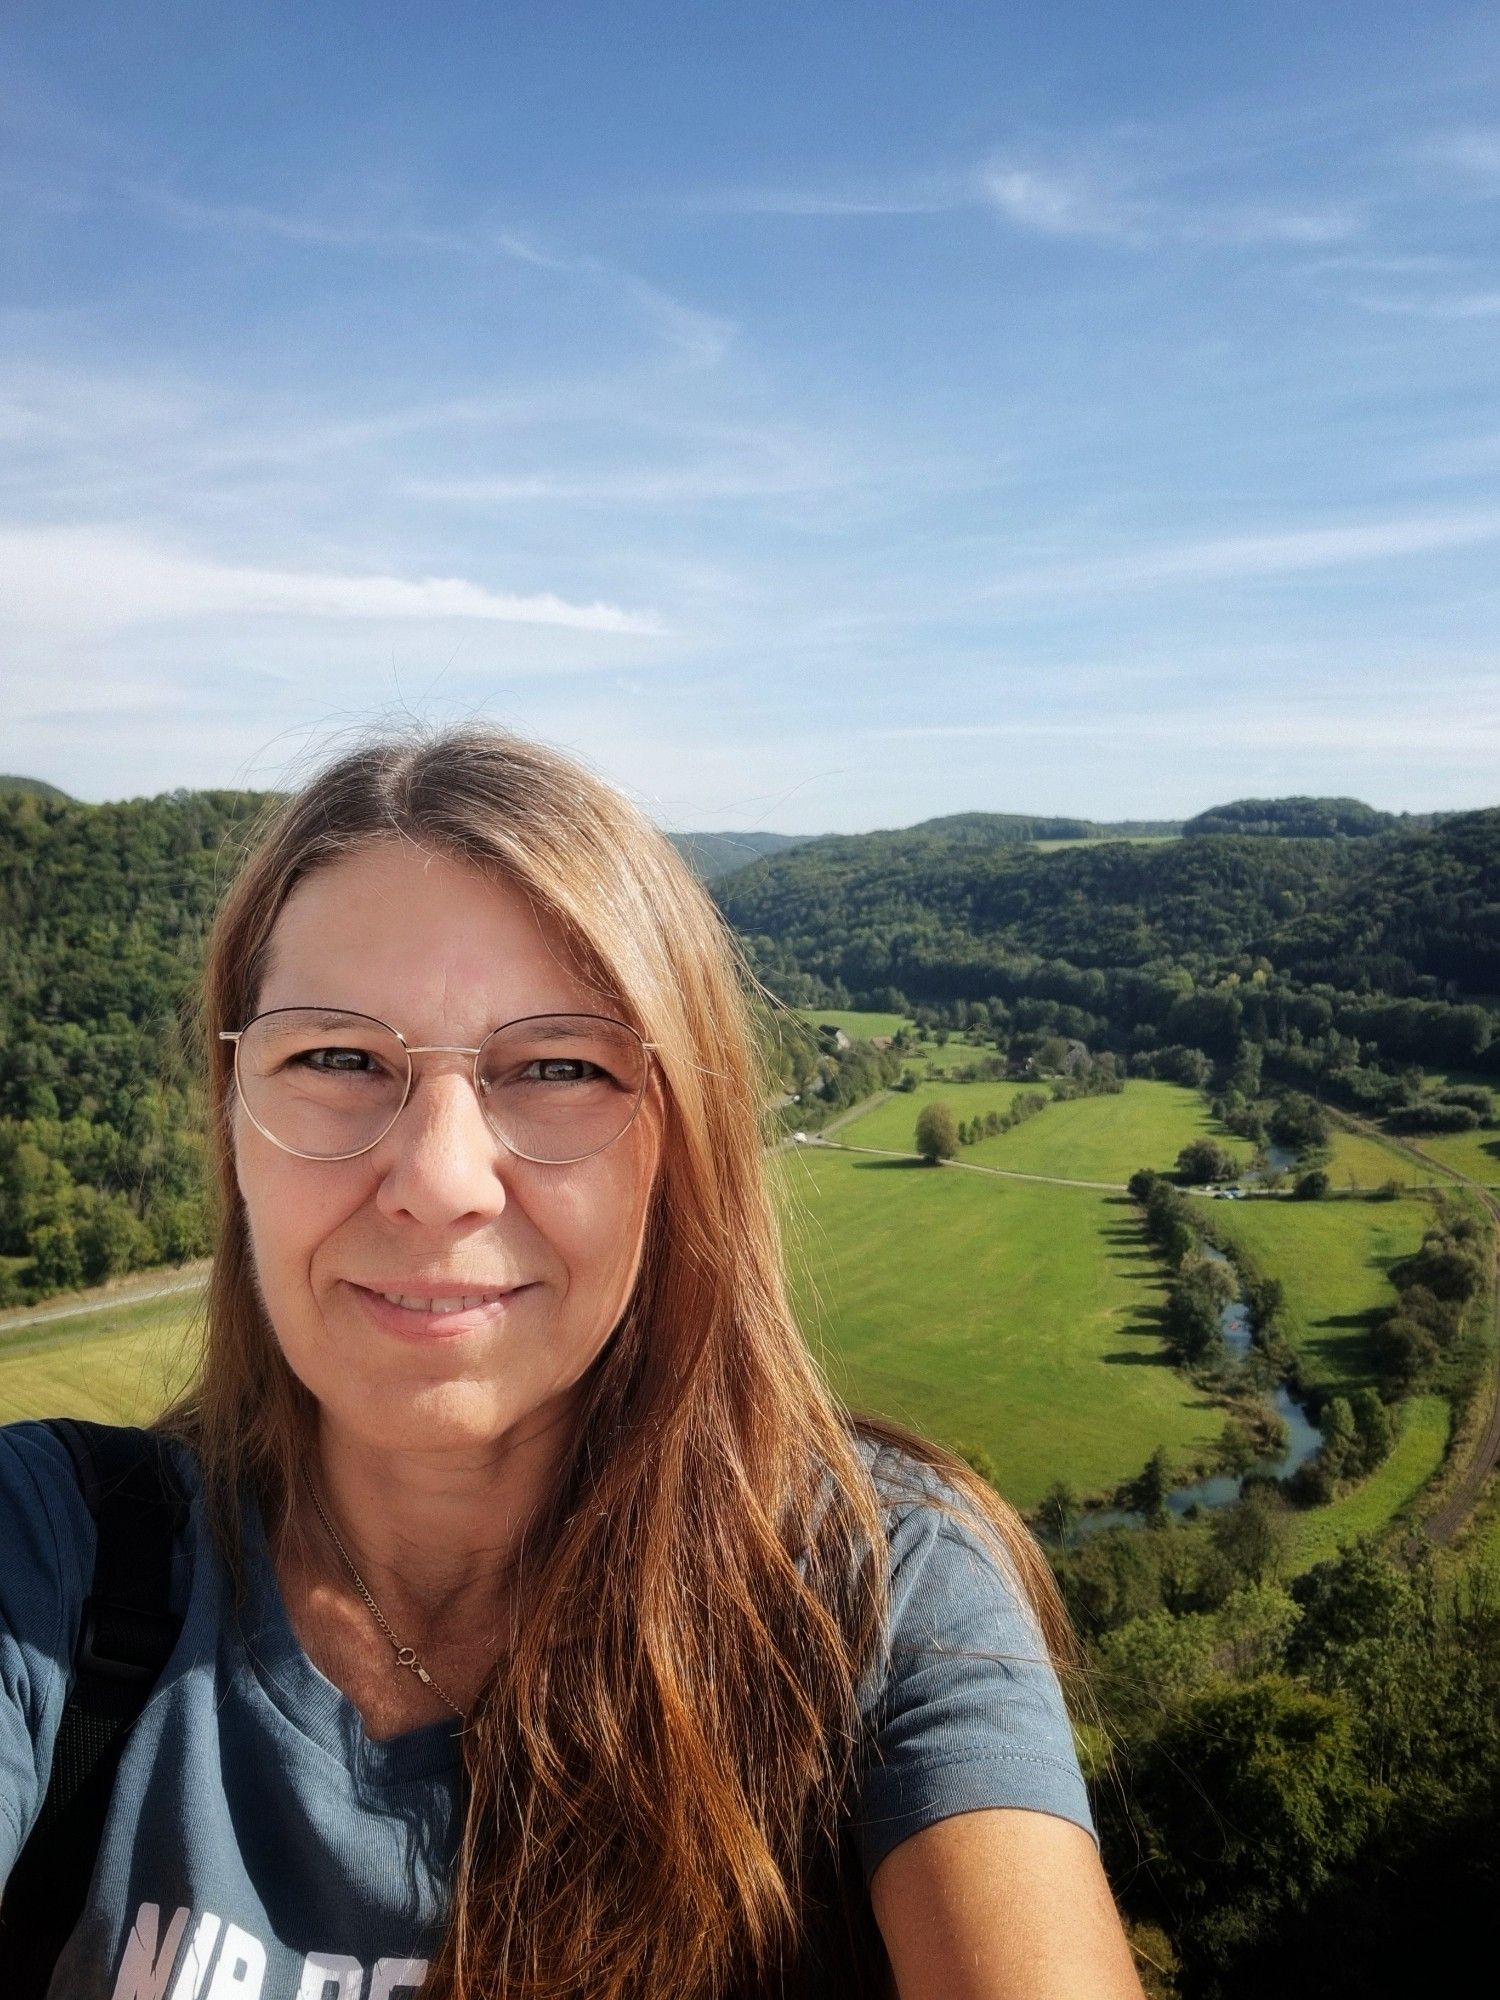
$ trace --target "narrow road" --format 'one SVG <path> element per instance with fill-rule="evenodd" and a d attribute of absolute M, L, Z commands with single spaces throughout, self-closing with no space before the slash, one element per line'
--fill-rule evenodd
<path fill-rule="evenodd" d="M 953 1159 L 938 1163 L 943 1166 L 994 1177 L 1120 1193 L 1128 1192 L 1124 1184 L 1075 1179 L 1009 1170 Z M 853 1145 L 846 1142 L 835 1142 L 830 1149 L 889 1158 L 921 1161 L 922 1155 L 908 1151 Z M 829 1144 L 822 1134 L 809 1135 L 806 1145 Z"/>
<path fill-rule="evenodd" d="M 180 1293 L 200 1290 L 206 1281 L 209 1266 L 206 1261 L 193 1268 L 191 1275 L 179 1275 L 167 1283 L 149 1283 L 159 1273 L 142 1273 L 140 1283 L 129 1281 L 107 1293 L 102 1292 L 66 1304 L 19 1309 L 0 1315 L 0 1348 L 8 1337 L 45 1323 L 73 1318 Z"/>
<path fill-rule="evenodd" d="M 1431 1155 L 1414 1142 L 1383 1131 L 1354 1115 L 1325 1105 L 1328 1115 L 1340 1126 L 1381 1143 L 1473 1190 L 1493 1221 L 1490 1244 L 1490 1277 L 1495 1365 L 1492 1405 L 1486 1425 L 1461 1478 L 1439 1508 L 1421 1524 L 1424 1534 L 1439 1547 L 1452 1541 L 1477 1506 L 1489 1476 L 1500 1461 L 1500 1200 L 1487 1186 Z"/>

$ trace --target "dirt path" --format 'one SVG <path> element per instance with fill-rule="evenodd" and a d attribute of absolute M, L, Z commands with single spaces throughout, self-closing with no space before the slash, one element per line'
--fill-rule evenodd
<path fill-rule="evenodd" d="M 1422 1523 L 1423 1532 L 1436 1544 L 1447 1545 L 1468 1520 L 1480 1498 L 1488 1478 L 1500 1460 L 1500 1200 L 1488 1187 L 1425 1151 L 1414 1142 L 1383 1131 L 1355 1115 L 1325 1106 L 1330 1117 L 1339 1125 L 1382 1144 L 1474 1191 L 1493 1221 L 1490 1245 L 1490 1283 L 1493 1319 L 1492 1332 L 1496 1364 L 1490 1415 L 1462 1476 L 1440 1507 Z"/>
<path fill-rule="evenodd" d="M 76 1296 L 71 1301 L 18 1309 L 0 1314 L 0 1344 L 9 1336 L 46 1323 L 107 1310 L 203 1288 L 210 1267 L 207 1259 L 192 1265 L 172 1268 L 175 1275 L 164 1283 L 162 1270 L 143 1272 Z"/>
<path fill-rule="evenodd" d="M 995 1177 L 1120 1193 L 1127 1192 L 1125 1185 L 1044 1175 L 1004 1169 L 953 1159 L 939 1162 L 943 1166 Z M 853 1145 L 846 1142 L 836 1142 L 831 1149 L 890 1158 L 920 1161 L 922 1156 L 913 1152 Z M 809 1135 L 806 1145 L 829 1143 L 823 1134 Z"/>

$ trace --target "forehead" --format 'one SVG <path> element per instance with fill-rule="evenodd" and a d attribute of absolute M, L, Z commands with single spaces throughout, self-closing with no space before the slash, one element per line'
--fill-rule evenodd
<path fill-rule="evenodd" d="M 391 839 L 319 868 L 298 884 L 274 923 L 256 1010 L 317 1003 L 377 1015 L 413 1039 L 479 1037 L 492 1025 L 534 1012 L 615 1011 L 607 996 L 590 983 L 554 919 L 536 909 L 520 890 L 449 857 Z"/>

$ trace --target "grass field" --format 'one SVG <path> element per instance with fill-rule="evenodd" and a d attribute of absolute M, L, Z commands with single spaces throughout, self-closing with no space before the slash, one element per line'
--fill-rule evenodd
<path fill-rule="evenodd" d="M 1333 1187 L 1338 1190 L 1375 1188 L 1392 1179 L 1404 1186 L 1421 1186 L 1441 1183 L 1446 1177 L 1438 1170 L 1413 1159 L 1393 1145 L 1335 1126 L 1330 1141 L 1328 1170 Z"/>
<path fill-rule="evenodd" d="M 911 1025 L 907 1018 L 900 1014 L 832 1009 L 799 1008 L 795 1010 L 803 1020 L 814 1026 L 829 1025 L 840 1028 L 853 1039 L 872 1039 L 879 1036 L 892 1036 L 900 1029 Z"/>
<path fill-rule="evenodd" d="M 1375 1203 L 1360 1201 L 1300 1202 L 1286 1199 L 1214 1204 L 1215 1221 L 1249 1249 L 1261 1269 L 1280 1278 L 1285 1288 L 1288 1334 L 1301 1356 L 1308 1383 L 1347 1389 L 1373 1385 L 1366 1350 L 1367 1330 L 1372 1312 L 1395 1298 L 1385 1274 L 1392 1263 L 1414 1252 L 1432 1219 L 1431 1205 L 1417 1198 Z"/>
<path fill-rule="evenodd" d="M 1441 1464 L 1450 1432 L 1451 1414 L 1447 1401 L 1435 1395 L 1420 1395 L 1401 1406 L 1401 1430 L 1386 1461 L 1354 1490 L 1326 1506 L 1295 1515 L 1289 1561 L 1295 1574 L 1336 1553 L 1340 1542 L 1380 1528 L 1414 1499 Z"/>
<path fill-rule="evenodd" d="M 1159 1267 L 1142 1242 L 1132 1209 L 1122 1198 L 830 1152 L 800 1151 L 784 1156 L 795 1289 L 802 1321 L 839 1394 L 946 1440 L 980 1445 L 993 1455 L 1007 1496 L 1023 1507 L 1034 1505 L 1054 1478 L 1067 1477 L 1083 1492 L 1105 1492 L 1138 1470 L 1159 1442 L 1179 1465 L 1191 1461 L 1218 1435 L 1224 1416 L 1163 1361 L 1152 1311 L 1163 1294 Z"/>
<path fill-rule="evenodd" d="M 1432 1158 L 1486 1186 L 1500 1187 L 1500 1128 L 1492 1126 L 1462 1133 L 1410 1135 L 1413 1143 Z M 1442 1180 L 1442 1176 L 1434 1172 L 1430 1177 L 1435 1181 Z"/>
<path fill-rule="evenodd" d="M 188 1377 L 192 1347 L 192 1294 L 181 1294 L 42 1324 L 33 1331 L 0 1336 L 0 1423 L 42 1416 L 67 1415 L 119 1422 L 141 1422 L 156 1414 Z"/>
<path fill-rule="evenodd" d="M 1138 1166 L 1172 1169 L 1178 1152 L 1196 1137 L 1211 1136 L 1248 1163 L 1252 1147 L 1217 1127 L 1199 1094 L 1175 1085 L 1140 1079 L 1128 1081 L 1120 1094 L 1058 1101 L 1009 1132 L 960 1150 L 962 1162 L 1069 1179 L 1102 1181 L 1123 1185 Z M 1000 1083 L 926 1083 L 912 1093 L 900 1093 L 842 1129 L 839 1137 L 846 1143 L 912 1150 L 917 1113 L 926 1101 L 947 1101 L 961 1121 L 1008 1107 L 1019 1091 L 1046 1087 L 1012 1080 Z"/>

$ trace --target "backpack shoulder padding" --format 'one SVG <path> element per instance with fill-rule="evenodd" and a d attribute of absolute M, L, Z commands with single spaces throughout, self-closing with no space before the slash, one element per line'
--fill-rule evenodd
<path fill-rule="evenodd" d="M 48 1421 L 72 1456 L 78 1486 L 98 1530 L 95 1564 L 74 1650 L 72 1684 L 57 1733 L 48 1788 L 38 1819 L 7 1881 L 0 1913 L 0 1989 L 8 2000 L 43 2000 L 59 1954 L 83 1912 L 126 1732 L 140 1714 L 180 1635 L 182 1618 L 170 1608 L 173 1544 L 186 1523 L 189 1502 L 166 1438 L 147 1430 L 62 1418 Z"/>

